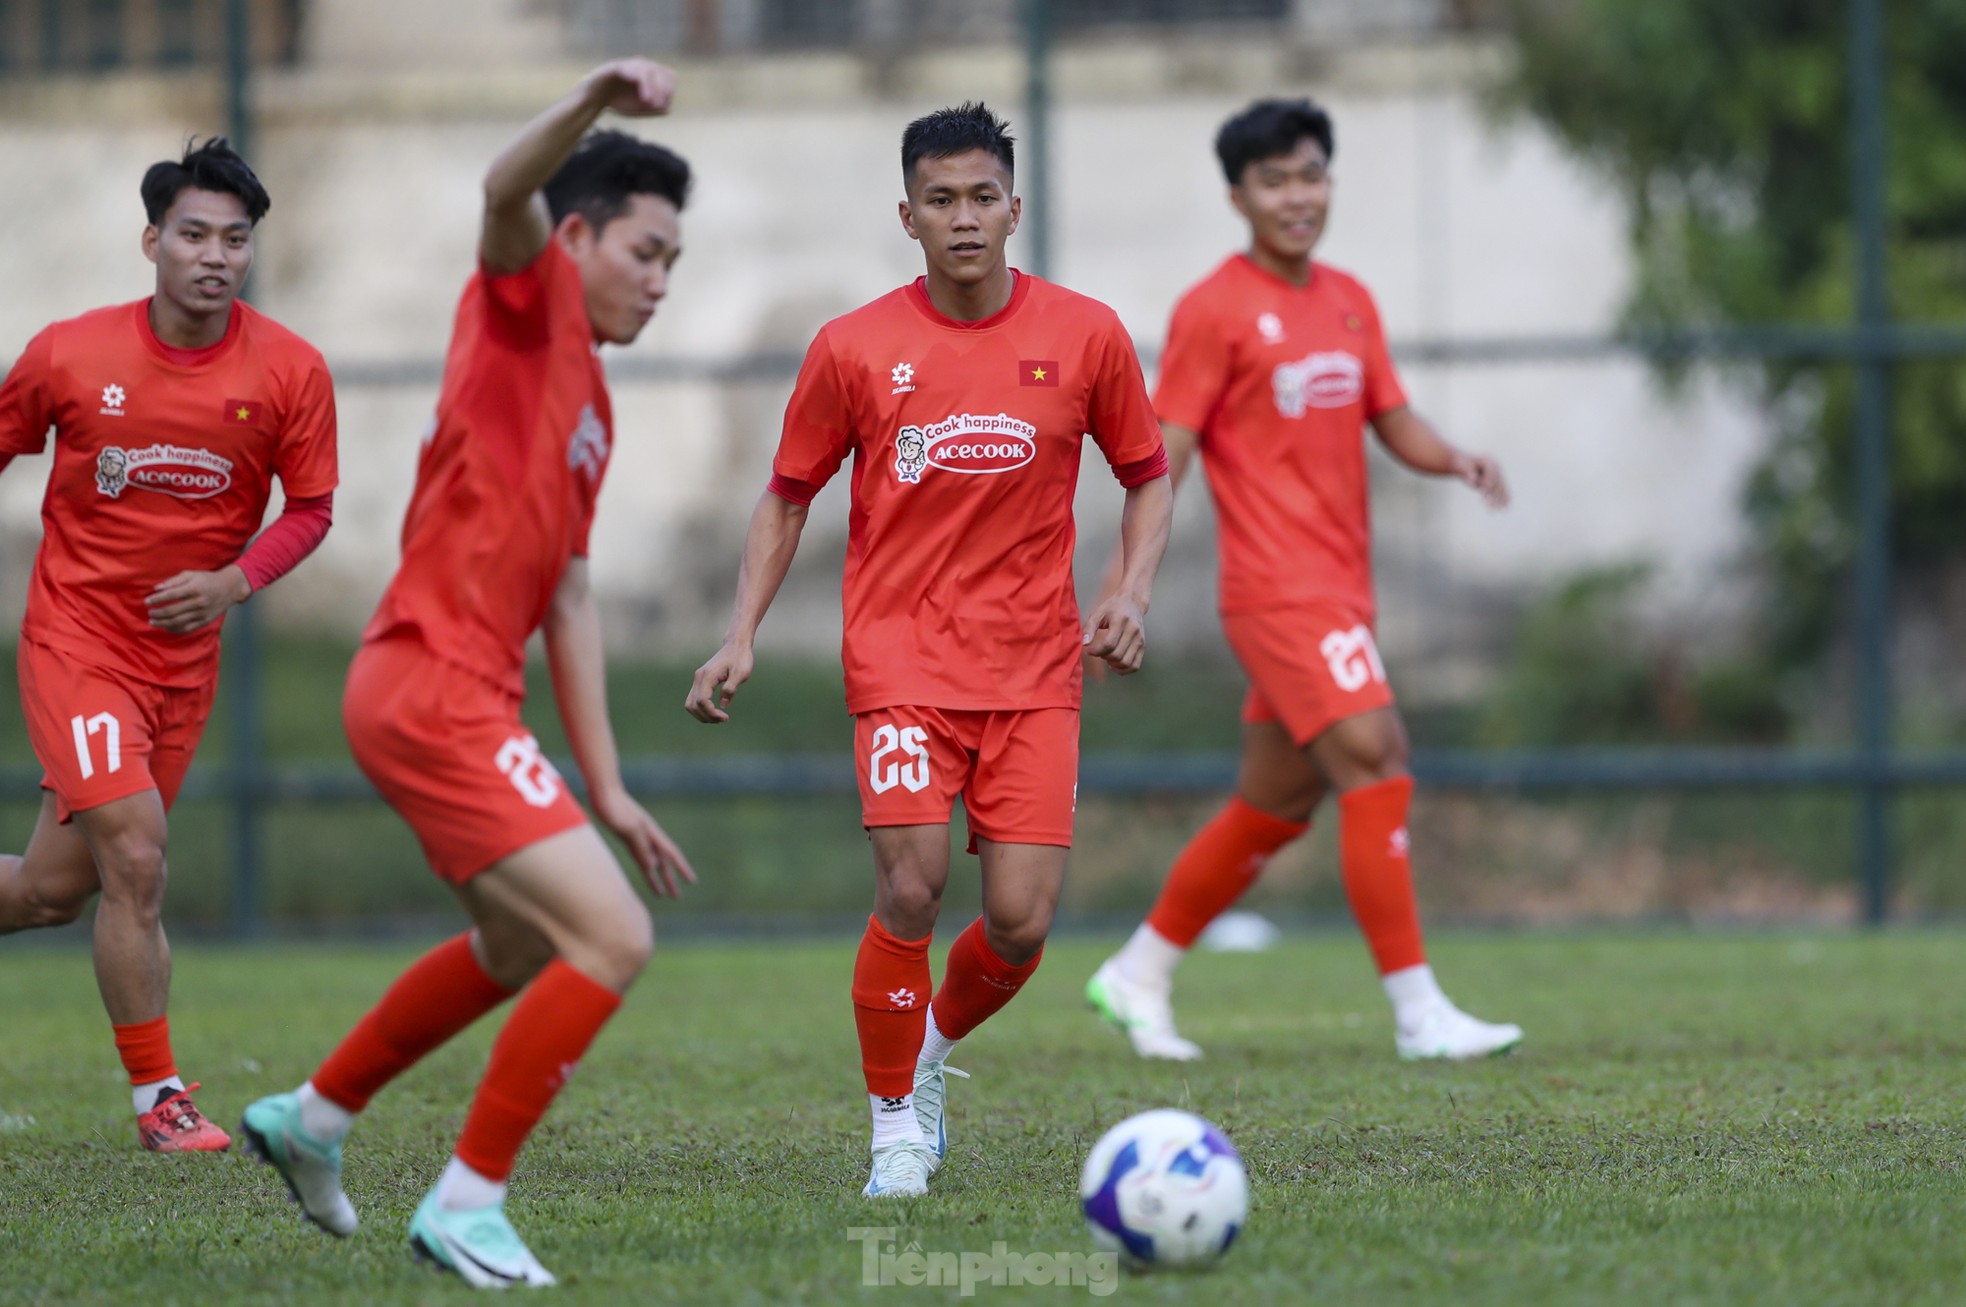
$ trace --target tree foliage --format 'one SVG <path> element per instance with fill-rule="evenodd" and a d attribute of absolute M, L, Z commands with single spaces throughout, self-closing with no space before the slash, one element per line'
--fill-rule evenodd
<path fill-rule="evenodd" d="M 1502 0 L 1521 52 L 1503 101 L 1548 125 L 1572 152 L 1615 181 L 1627 198 L 1639 274 L 1625 313 L 1630 326 L 1845 324 L 1855 312 L 1847 0 Z M 1885 6 L 1888 264 L 1892 311 L 1907 322 L 1966 322 L 1966 0 L 1877 0 Z M 1780 421 L 1779 437 L 1752 477 L 1745 496 L 1759 557 L 1769 571 L 1773 648 L 1787 660 L 1819 655 L 1834 628 L 1854 540 L 1852 480 L 1854 369 L 1771 360 L 1754 368 L 1752 379 Z M 1899 364 L 1894 380 L 1893 457 L 1894 555 L 1901 569 L 1930 569 L 1966 560 L 1966 359 Z"/>

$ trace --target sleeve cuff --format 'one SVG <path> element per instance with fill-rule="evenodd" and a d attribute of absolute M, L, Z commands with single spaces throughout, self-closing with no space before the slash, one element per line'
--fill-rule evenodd
<path fill-rule="evenodd" d="M 798 480 L 775 472 L 766 487 L 770 493 L 790 503 L 803 507 L 809 506 L 821 488 L 819 484 Z"/>
<path fill-rule="evenodd" d="M 1160 446 L 1150 457 L 1114 467 L 1114 474 L 1122 486 L 1128 489 L 1135 488 L 1153 480 L 1170 475 L 1170 465 L 1165 446 Z"/>

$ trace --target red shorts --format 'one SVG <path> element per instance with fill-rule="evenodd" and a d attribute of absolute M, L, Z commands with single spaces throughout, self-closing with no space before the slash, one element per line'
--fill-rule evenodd
<path fill-rule="evenodd" d="M 45 772 L 41 787 L 55 793 L 58 819 L 66 824 L 73 814 L 156 788 L 167 811 L 175 800 L 210 715 L 217 679 L 193 690 L 165 687 L 87 664 L 23 637 L 17 655 L 19 687 L 31 745 Z"/>
<path fill-rule="evenodd" d="M 856 757 L 865 827 L 948 824 L 956 795 L 961 794 L 973 842 L 980 837 L 994 842 L 1071 846 L 1076 801 L 1080 712 L 1071 708 L 1000 711 L 949 710 L 915 707 L 888 707 L 855 715 Z"/>
<path fill-rule="evenodd" d="M 445 881 L 460 885 L 515 851 L 585 823 L 588 818 L 519 716 L 520 699 L 466 670 L 439 659 L 414 640 L 395 639 L 363 645 L 352 664 L 343 701 L 343 723 L 357 765 L 416 834 L 432 869 Z"/>
<path fill-rule="evenodd" d="M 1342 720 L 1392 705 L 1394 698 L 1374 641 L 1371 618 L 1360 610 L 1344 604 L 1321 603 L 1222 615 L 1226 636 L 1251 685 L 1241 713 L 1244 723 L 1280 722 L 1299 746 L 1307 745 Z"/>

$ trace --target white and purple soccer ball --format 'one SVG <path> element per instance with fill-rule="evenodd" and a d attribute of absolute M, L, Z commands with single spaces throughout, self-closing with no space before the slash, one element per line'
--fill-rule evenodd
<path fill-rule="evenodd" d="M 1223 1133 L 1200 1116 L 1178 1110 L 1160 1109 L 1140 1113 L 1117 1124 L 1098 1141 L 1085 1163 L 1080 1184 L 1083 1207 L 1096 1244 L 1138 1265 L 1187 1266 L 1214 1260 L 1230 1246 L 1247 1220 L 1248 1182 L 1242 1159 Z"/>

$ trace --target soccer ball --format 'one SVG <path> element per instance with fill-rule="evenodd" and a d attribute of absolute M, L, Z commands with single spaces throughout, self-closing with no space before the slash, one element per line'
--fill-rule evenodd
<path fill-rule="evenodd" d="M 1167 1108 L 1139 1113 L 1115 1125 L 1094 1145 L 1080 1177 L 1083 1207 L 1096 1244 L 1140 1265 L 1183 1266 L 1210 1261 L 1227 1249 L 1246 1222 L 1249 1182 L 1240 1156 L 1219 1129 L 1197 1115 Z"/>

